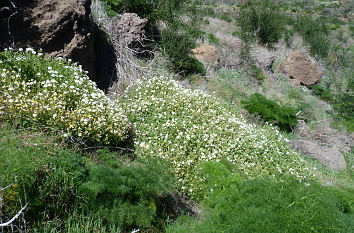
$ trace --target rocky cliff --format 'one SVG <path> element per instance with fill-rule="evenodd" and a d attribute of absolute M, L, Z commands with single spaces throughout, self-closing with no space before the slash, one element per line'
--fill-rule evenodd
<path fill-rule="evenodd" d="M 78 62 L 89 72 L 89 76 L 99 83 L 101 88 L 106 89 L 112 81 L 116 79 L 114 68 L 115 59 L 114 50 L 104 38 L 98 28 L 94 25 L 90 19 L 90 10 L 91 0 L 64 0 L 60 1 L 54 0 L 2 0 L 0 3 L 0 50 L 10 46 L 16 48 L 23 47 L 21 48 L 31 47 L 37 50 L 42 48 L 42 51 L 50 56 L 57 57 L 71 58 L 74 62 Z"/>

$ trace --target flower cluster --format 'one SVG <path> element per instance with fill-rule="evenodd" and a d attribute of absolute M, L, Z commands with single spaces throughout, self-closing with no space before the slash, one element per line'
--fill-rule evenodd
<path fill-rule="evenodd" d="M 70 64 L 70 61 L 61 58 L 55 59 L 45 59 L 41 53 L 37 53 L 31 49 L 26 49 L 26 51 L 15 52 L 8 50 L 0 53 L 0 116 L 13 118 L 18 116 L 24 119 L 37 122 L 61 130 L 65 131 L 67 135 L 83 138 L 94 143 L 107 144 L 118 144 L 127 138 L 130 127 L 130 123 L 117 102 L 112 101 L 104 95 L 102 91 L 97 88 L 95 83 L 91 81 L 80 66 Z"/>
<path fill-rule="evenodd" d="M 198 175 L 198 165 L 204 161 L 219 161 L 224 158 L 237 166 L 250 177 L 269 175 L 287 174 L 295 176 L 301 181 L 314 174 L 313 169 L 296 153 L 291 149 L 278 131 L 269 124 L 261 128 L 248 123 L 228 105 L 221 103 L 219 99 L 197 90 L 193 91 L 182 87 L 177 82 L 164 77 L 150 77 L 139 81 L 134 85 L 129 87 L 126 93 L 127 97 L 122 103 L 127 112 L 128 116 L 136 128 L 136 136 L 135 140 L 136 152 L 137 156 L 148 157 L 158 156 L 167 160 L 174 166 L 175 174 L 179 179 L 182 191 L 191 196 L 196 195 L 204 179 Z"/>

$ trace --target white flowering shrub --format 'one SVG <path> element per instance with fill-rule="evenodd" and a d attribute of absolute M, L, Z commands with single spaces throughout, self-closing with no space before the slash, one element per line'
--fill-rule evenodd
<path fill-rule="evenodd" d="M 9 50 L 0 53 L 0 117 L 13 119 L 18 117 L 30 122 L 37 122 L 64 131 L 68 135 L 85 139 L 90 142 L 102 144 L 118 144 L 127 139 L 130 128 L 130 124 L 118 102 L 114 102 L 107 98 L 102 91 L 97 88 L 95 83 L 91 81 L 81 67 L 82 66 L 72 65 L 67 61 L 63 59 L 49 59 L 31 49 L 25 51 L 14 52 Z"/>
<path fill-rule="evenodd" d="M 183 192 L 190 196 L 197 196 L 204 178 L 198 175 L 198 165 L 204 161 L 217 161 L 225 159 L 238 166 L 238 168 L 251 177 L 267 175 L 275 176 L 279 174 L 290 174 L 301 180 L 314 175 L 314 169 L 287 145 L 280 133 L 269 125 L 260 128 L 246 122 L 240 115 L 225 104 L 220 103 L 220 100 L 197 90 L 193 91 L 182 87 L 175 81 L 162 77 L 152 77 L 138 81 L 134 86 L 130 86 L 126 92 L 127 97 L 123 102 L 123 106 L 127 111 L 128 116 L 133 123 L 136 129 L 135 147 L 137 156 L 146 157 L 156 156 L 168 160 L 174 168 L 175 174 L 179 180 Z"/>

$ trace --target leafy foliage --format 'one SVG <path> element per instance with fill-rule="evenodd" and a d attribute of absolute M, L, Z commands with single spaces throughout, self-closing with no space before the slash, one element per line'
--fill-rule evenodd
<path fill-rule="evenodd" d="M 89 212 L 90 215 L 101 218 L 110 224 L 119 224 L 123 230 L 132 229 L 135 227 L 142 228 L 148 228 L 152 226 L 152 222 L 156 220 L 158 210 L 156 206 L 156 203 L 161 195 L 165 195 L 172 190 L 174 181 L 168 172 L 169 170 L 161 160 L 153 159 L 131 163 L 127 166 L 115 156 L 107 151 L 103 151 L 96 157 L 101 161 L 99 165 L 93 163 L 87 164 L 88 175 L 86 180 L 80 187 L 81 192 L 87 197 Z"/>
<path fill-rule="evenodd" d="M 330 46 L 330 42 L 327 38 L 327 34 L 328 30 L 324 20 L 316 19 L 312 16 L 306 16 L 300 15 L 302 16 L 297 17 L 295 24 L 295 29 L 301 34 L 304 41 L 310 45 L 310 51 L 312 55 L 316 55 L 323 58 L 326 58 L 328 54 Z"/>
<path fill-rule="evenodd" d="M 138 14 L 141 18 L 147 18 L 150 22 L 154 23 L 160 20 L 165 20 L 170 18 L 174 16 L 174 15 L 186 1 L 187 0 L 102 0 L 104 3 L 108 12 L 110 12 L 110 15 L 114 15 L 117 13 L 129 12 Z"/>
<path fill-rule="evenodd" d="M 98 226 L 104 229 L 110 229 L 130 230 L 134 228 L 149 229 L 161 227 L 169 216 L 164 213 L 165 208 L 162 196 L 173 191 L 174 187 L 174 179 L 165 163 L 158 159 L 129 161 L 123 161 L 118 154 L 104 150 L 95 153 L 95 157 L 99 162 L 94 162 L 68 150 L 64 150 L 48 137 L 44 135 L 32 135 L 30 131 L 26 130 L 17 132 L 11 128 L 1 131 L 0 136 L 0 187 L 5 187 L 9 184 L 15 184 L 10 188 L 0 192 L 0 200 L 4 201 L 0 207 L 1 216 L 13 216 L 18 210 L 19 200 L 30 202 L 25 214 L 28 227 L 39 232 L 62 232 L 76 227 L 86 219 L 93 229 Z"/>
<path fill-rule="evenodd" d="M 311 89 L 313 93 L 314 94 L 318 96 L 322 99 L 326 101 L 331 101 L 333 97 L 329 89 L 327 89 L 321 86 L 315 85 L 311 85 Z"/>
<path fill-rule="evenodd" d="M 255 113 L 261 115 L 264 120 L 268 122 L 273 122 L 279 125 L 280 129 L 291 131 L 293 127 L 297 125 L 296 111 L 290 107 L 281 106 L 273 101 L 267 99 L 259 93 L 255 93 L 250 96 L 247 100 L 241 101 L 247 111 L 251 114 Z"/>

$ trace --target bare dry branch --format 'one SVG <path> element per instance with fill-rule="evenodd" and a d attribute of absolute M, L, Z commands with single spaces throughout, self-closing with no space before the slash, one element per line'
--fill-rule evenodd
<path fill-rule="evenodd" d="M 0 227 L 4 227 L 8 226 L 18 218 L 23 212 L 27 207 L 28 205 L 28 201 L 25 206 L 21 208 L 21 210 L 12 218 L 7 222 L 3 223 L 0 224 Z"/>

